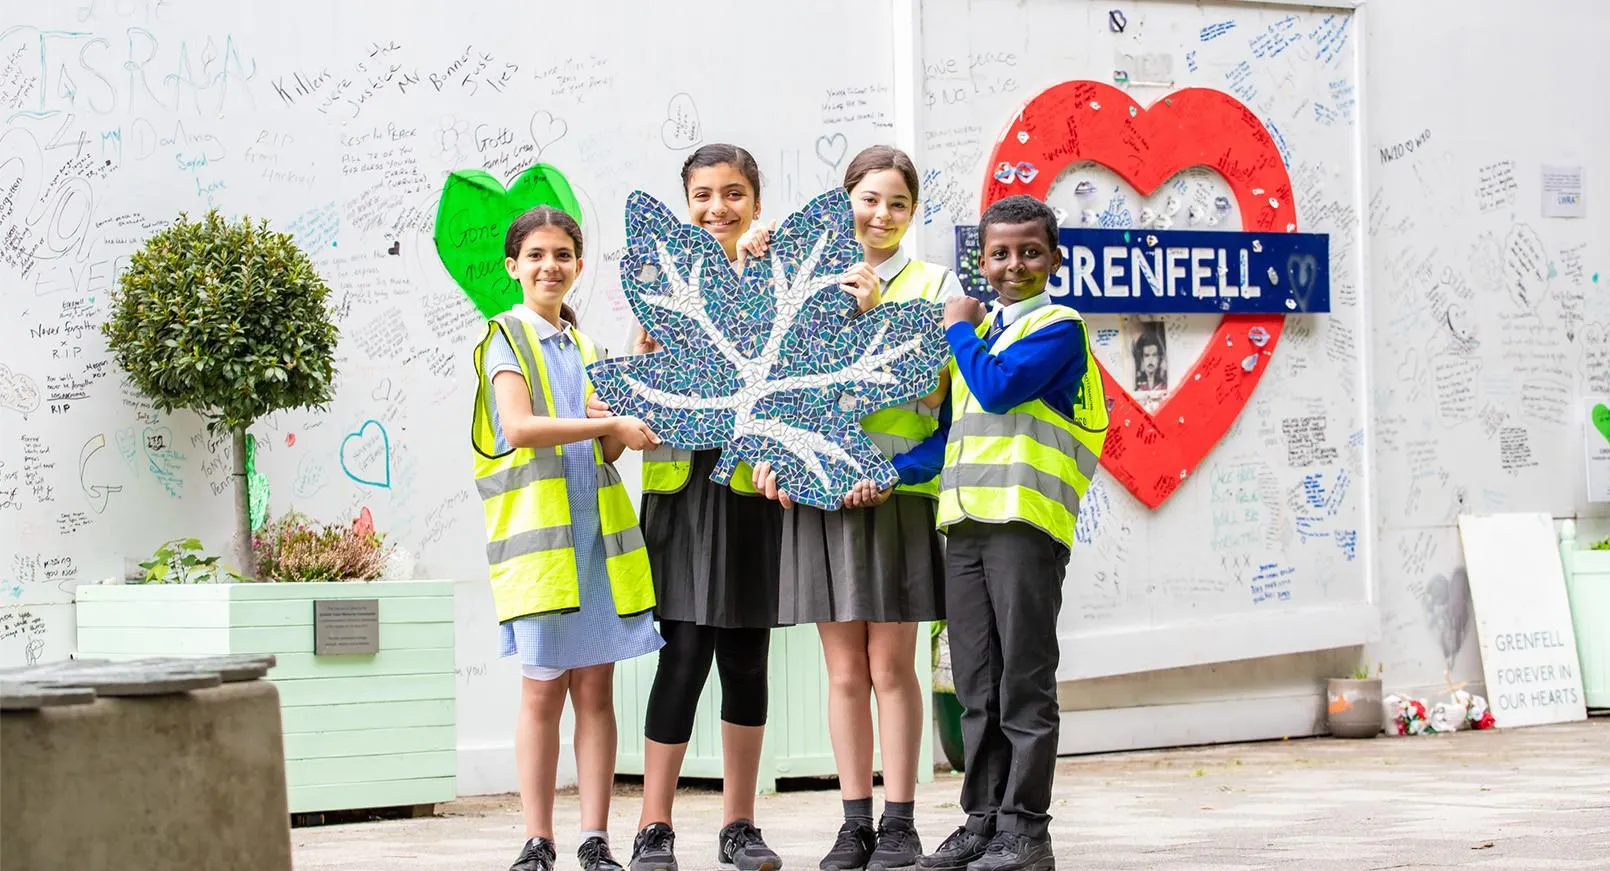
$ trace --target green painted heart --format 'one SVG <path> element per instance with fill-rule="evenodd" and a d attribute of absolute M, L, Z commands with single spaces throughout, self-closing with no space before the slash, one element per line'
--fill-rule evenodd
<path fill-rule="evenodd" d="M 495 177 L 483 170 L 460 170 L 449 175 L 444 186 L 435 226 L 434 243 L 444 267 L 483 315 L 489 318 L 508 310 L 522 299 L 522 291 L 504 268 L 504 237 L 512 220 L 530 208 L 543 204 L 561 209 L 581 223 L 581 210 L 568 182 L 561 172 L 550 165 L 538 163 L 524 170 L 507 190 Z"/>
<path fill-rule="evenodd" d="M 1602 403 L 1594 404 L 1591 413 L 1591 419 L 1596 429 L 1610 443 L 1610 408 Z"/>

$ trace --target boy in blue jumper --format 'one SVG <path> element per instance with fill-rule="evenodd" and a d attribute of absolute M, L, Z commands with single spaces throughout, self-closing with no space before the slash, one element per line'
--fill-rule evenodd
<path fill-rule="evenodd" d="M 960 798 L 967 821 L 917 866 L 927 871 L 1051 871 L 1055 864 L 1047 824 L 1059 729 L 1057 620 L 1079 504 L 1097 467 L 1108 422 L 1100 372 L 1091 354 L 1084 322 L 1073 309 L 1050 302 L 1044 286 L 1061 264 L 1056 217 L 1046 205 L 1028 196 L 1013 196 L 990 205 L 981 218 L 981 270 L 1000 298 L 989 314 L 971 297 L 948 301 L 943 317 L 954 357 L 950 371 L 950 426 L 944 449 L 938 522 L 947 535 L 946 606 L 952 669 L 963 714 L 966 769 Z"/>

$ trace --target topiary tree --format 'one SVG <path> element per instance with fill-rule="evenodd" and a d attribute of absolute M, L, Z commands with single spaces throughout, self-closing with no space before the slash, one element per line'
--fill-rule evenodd
<path fill-rule="evenodd" d="M 289 235 L 270 231 L 267 221 L 228 223 L 213 209 L 200 222 L 191 222 L 183 212 L 174 224 L 148 239 L 121 276 L 111 318 L 101 328 L 120 367 L 161 412 L 187 408 L 207 419 L 209 433 L 228 432 L 232 436 L 235 525 L 231 554 L 243 576 L 255 577 L 246 464 L 246 429 L 256 420 L 281 409 L 322 408 L 331 398 L 337 330 L 327 311 L 328 288 Z"/>

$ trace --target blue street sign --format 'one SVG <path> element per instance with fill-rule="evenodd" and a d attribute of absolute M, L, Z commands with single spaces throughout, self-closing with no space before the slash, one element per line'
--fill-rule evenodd
<path fill-rule="evenodd" d="M 1054 299 L 1085 314 L 1242 313 L 1294 314 L 1330 312 L 1329 246 L 1326 234 L 1220 231 L 1060 228 L 1059 240 L 1063 263 L 1047 284 Z M 957 273 L 969 295 L 985 299 L 995 296 L 980 271 L 978 228 L 974 225 L 956 226 Z"/>

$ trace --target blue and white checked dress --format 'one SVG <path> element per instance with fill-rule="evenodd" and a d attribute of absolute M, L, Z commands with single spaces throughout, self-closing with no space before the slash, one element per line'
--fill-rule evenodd
<path fill-rule="evenodd" d="M 664 644 L 654 627 L 652 611 L 623 619 L 617 614 L 608 577 L 597 502 L 595 461 L 592 440 L 564 445 L 562 450 L 580 589 L 580 611 L 524 617 L 501 623 L 501 656 L 519 655 L 524 670 L 527 677 L 554 678 L 563 670 L 620 661 L 658 650 Z M 523 306 L 517 306 L 513 313 L 534 324 L 541 339 L 557 415 L 563 418 L 585 418 L 583 365 L 578 347 L 569 336 Z M 520 371 L 516 355 L 501 332 L 490 343 L 484 365 L 490 377 L 505 370 Z M 498 452 L 509 450 L 494 401 L 491 418 Z"/>

